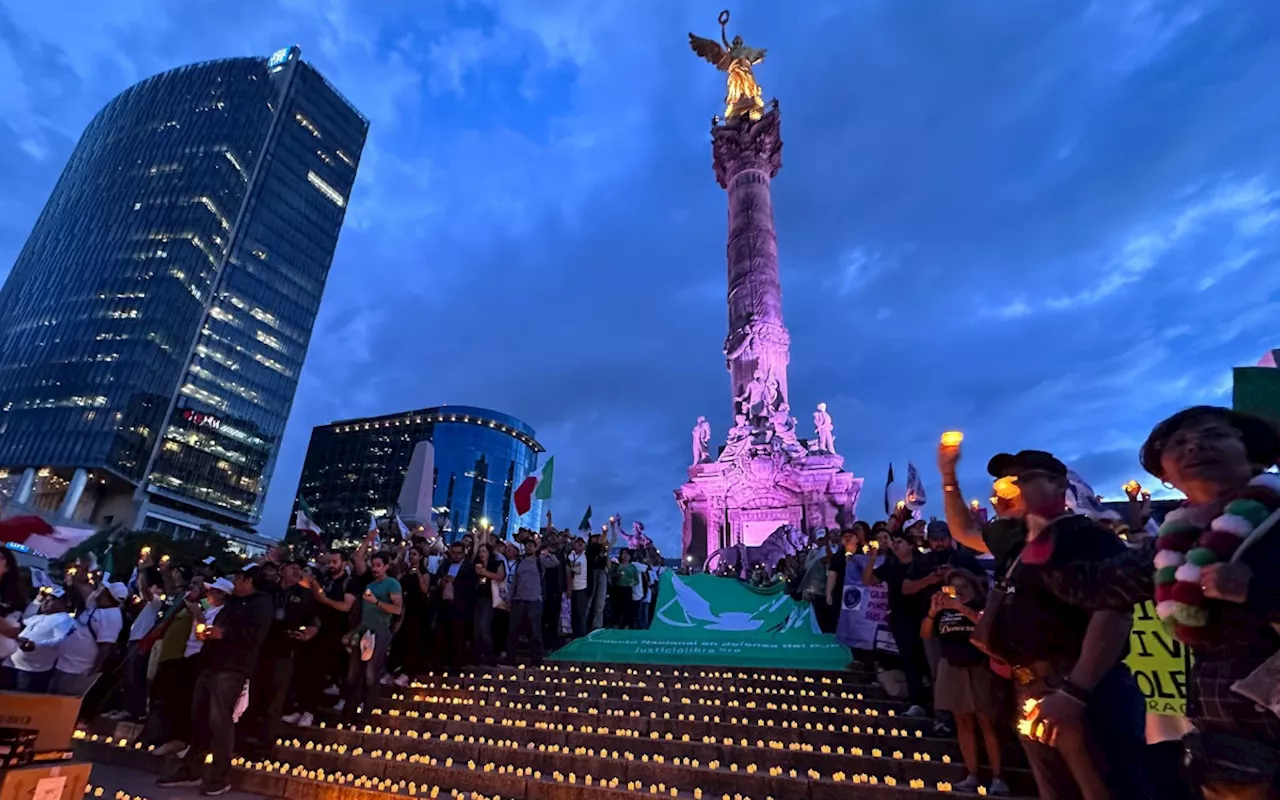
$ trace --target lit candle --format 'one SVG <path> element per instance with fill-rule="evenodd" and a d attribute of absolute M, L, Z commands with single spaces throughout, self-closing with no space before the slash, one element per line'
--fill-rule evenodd
<path fill-rule="evenodd" d="M 948 431 L 943 433 L 940 440 L 942 445 L 948 447 L 958 447 L 962 442 L 964 437 L 962 432 L 958 431 Z"/>

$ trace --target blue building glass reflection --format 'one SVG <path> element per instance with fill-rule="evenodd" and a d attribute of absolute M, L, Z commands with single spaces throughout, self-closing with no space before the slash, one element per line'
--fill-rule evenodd
<path fill-rule="evenodd" d="M 454 539 L 466 532 L 491 527 L 495 536 L 508 537 L 520 527 L 540 527 L 541 503 L 535 500 L 532 509 L 523 516 L 516 515 L 513 496 L 520 483 L 538 469 L 539 456 L 545 449 L 536 441 L 534 429 L 519 419 L 493 410 L 467 406 L 444 406 L 378 417 L 340 421 L 313 429 L 298 490 L 329 538 L 359 536 L 367 529 L 369 516 L 393 513 L 416 443 L 429 439 L 436 450 L 433 501 L 446 539 Z"/>

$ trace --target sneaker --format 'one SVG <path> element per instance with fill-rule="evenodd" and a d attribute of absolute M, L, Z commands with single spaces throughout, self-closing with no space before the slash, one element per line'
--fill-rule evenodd
<path fill-rule="evenodd" d="M 333 711 L 337 713 L 343 712 L 346 706 L 345 699 L 340 699 L 337 704 L 333 707 Z"/>
<path fill-rule="evenodd" d="M 394 679 L 392 675 L 388 674 L 384 674 L 379 683 L 384 686 L 388 686 L 392 684 Z"/>
<path fill-rule="evenodd" d="M 280 719 L 287 724 L 296 725 L 301 715 L 301 712 L 295 712 L 293 713 L 285 715 Z"/>
<path fill-rule="evenodd" d="M 987 796 L 998 796 L 1002 797 L 1010 795 L 1010 790 L 1008 786 L 1001 777 L 994 777 L 987 791 Z"/>
<path fill-rule="evenodd" d="M 954 736 L 954 732 L 948 724 L 940 720 L 934 722 L 931 731 L 932 735 L 936 737 L 943 738 Z"/>
<path fill-rule="evenodd" d="M 927 716 L 927 712 L 922 706 L 912 704 L 904 714 L 905 717 L 912 718 L 922 718 Z"/>
<path fill-rule="evenodd" d="M 200 777 L 192 775 L 187 769 L 181 769 L 173 775 L 168 777 L 162 777 L 156 781 L 156 785 L 161 788 L 176 787 L 184 787 L 201 785 L 203 781 Z"/>
<path fill-rule="evenodd" d="M 975 775 L 969 774 L 963 780 L 954 784 L 952 788 L 954 792 L 969 793 L 976 793 L 979 786 L 978 780 Z"/>
<path fill-rule="evenodd" d="M 408 674 L 401 674 L 394 681 L 395 686 L 402 688 L 406 687 L 412 682 Z"/>
<path fill-rule="evenodd" d="M 174 755 L 186 749 L 187 745 L 183 742 L 179 740 L 172 740 L 161 745 L 151 752 L 153 756 L 161 757 L 170 755 Z"/>
<path fill-rule="evenodd" d="M 308 712 L 302 712 L 294 724 L 303 727 L 308 727 L 314 724 L 314 718 L 312 714 Z"/>
<path fill-rule="evenodd" d="M 330 696 L 336 696 L 340 695 L 341 691 L 340 687 L 336 685 L 331 685 L 324 690 L 324 694 Z"/>
<path fill-rule="evenodd" d="M 189 744 L 185 746 L 175 754 L 179 759 L 185 759 L 191 748 Z"/>
<path fill-rule="evenodd" d="M 228 782 L 224 781 L 219 783 L 206 783 L 200 793 L 205 796 L 219 796 L 227 793 L 231 791 L 231 786 Z"/>

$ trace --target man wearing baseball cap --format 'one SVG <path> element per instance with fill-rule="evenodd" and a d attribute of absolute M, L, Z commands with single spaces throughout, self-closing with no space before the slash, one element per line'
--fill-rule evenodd
<path fill-rule="evenodd" d="M 211 624 L 197 631 L 197 638 L 203 641 L 204 669 L 197 678 L 192 703 L 192 743 L 178 770 L 172 775 L 156 781 L 158 786 L 166 787 L 204 785 L 202 793 L 211 797 L 230 791 L 229 776 L 234 740 L 234 709 L 247 681 L 255 669 L 261 645 L 266 637 L 274 616 L 274 603 L 255 583 L 256 571 L 250 565 L 230 576 L 233 593 Z M 206 752 L 211 756 L 208 775 L 202 780 Z"/>
<path fill-rule="evenodd" d="M 1056 596 L 1048 587 L 1051 575 L 1076 562 L 1105 560 L 1126 550 L 1114 533 L 1067 509 L 1068 468 L 1048 451 L 1032 450 L 996 455 L 987 466 L 993 478 L 1012 478 L 1020 492 L 1021 520 L 1018 527 L 1008 526 L 999 540 L 976 528 L 956 479 L 959 445 L 941 445 L 939 455 L 947 513 L 953 532 L 966 531 L 961 541 L 993 554 L 1002 567 L 996 574 L 1001 602 L 991 610 L 989 652 L 1011 667 L 1017 710 L 1034 699 L 1030 735 L 1020 737 L 1042 797 L 1152 797 L 1142 764 L 1145 751 L 1145 703 L 1123 659 L 1127 652 L 1133 610 L 1090 611 Z"/>

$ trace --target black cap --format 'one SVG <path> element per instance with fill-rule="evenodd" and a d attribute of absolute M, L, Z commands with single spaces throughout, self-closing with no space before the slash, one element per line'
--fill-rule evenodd
<path fill-rule="evenodd" d="M 1047 472 L 1065 478 L 1068 472 L 1067 467 L 1049 452 L 1035 450 L 1024 450 L 1014 454 L 1002 453 L 992 457 L 988 464 L 988 472 L 993 478 L 1014 477 L 1020 473 L 1036 470 Z"/>
<path fill-rule="evenodd" d="M 940 540 L 952 538 L 948 524 L 944 521 L 940 520 L 934 520 L 927 525 L 927 538 Z"/>

